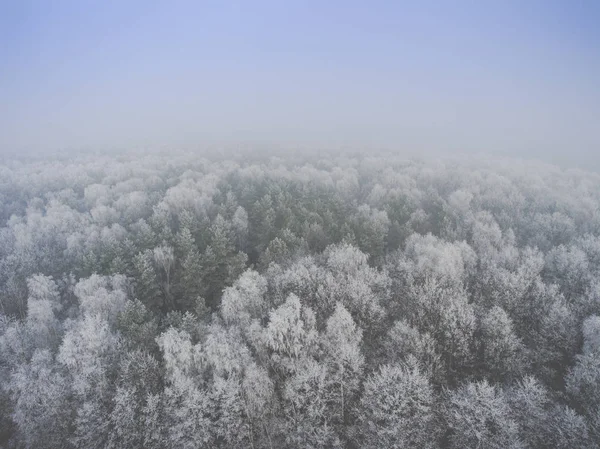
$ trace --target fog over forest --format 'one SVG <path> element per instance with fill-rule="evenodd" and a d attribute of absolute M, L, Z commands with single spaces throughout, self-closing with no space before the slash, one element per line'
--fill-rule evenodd
<path fill-rule="evenodd" d="M 8 448 L 595 448 L 600 440 L 600 174 L 505 158 L 408 159 L 395 155 L 202 156 L 196 153 L 173 152 L 162 154 L 87 154 L 66 158 L 5 159 L 0 168 L 0 447 Z"/>
<path fill-rule="evenodd" d="M 371 1 L 0 0 L 0 449 L 600 449 L 600 1 L 508 0 L 479 2 L 455 0 Z"/>

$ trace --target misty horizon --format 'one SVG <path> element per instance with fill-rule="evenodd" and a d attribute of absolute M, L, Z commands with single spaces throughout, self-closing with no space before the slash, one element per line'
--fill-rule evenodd
<path fill-rule="evenodd" d="M 303 148 L 367 152 L 383 150 L 399 154 L 434 154 L 443 156 L 458 153 L 533 158 L 560 165 L 598 170 L 600 148 L 600 89 L 600 37 L 596 25 L 600 10 L 592 1 L 569 6 L 560 2 L 504 2 L 500 5 L 471 5 L 442 2 L 400 5 L 391 2 L 357 3 L 274 3 L 230 4 L 179 2 L 152 5 L 137 1 L 119 5 L 39 2 L 4 5 L 0 15 L 0 36 L 5 44 L 0 79 L 0 150 L 1 154 L 146 150 L 267 149 L 282 153 Z"/>

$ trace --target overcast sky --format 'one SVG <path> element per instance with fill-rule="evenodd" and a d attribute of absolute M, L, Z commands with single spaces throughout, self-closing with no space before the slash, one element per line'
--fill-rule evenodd
<path fill-rule="evenodd" d="M 309 146 L 448 152 L 487 152 L 543 158 L 551 162 L 590 166 L 600 160 L 600 130 L 600 4 L 596 1 L 397 1 L 162 1 L 43 1 L 11 0 L 0 2 L 0 151 L 87 149 L 199 148 L 209 144 L 269 145 L 283 148 Z"/>

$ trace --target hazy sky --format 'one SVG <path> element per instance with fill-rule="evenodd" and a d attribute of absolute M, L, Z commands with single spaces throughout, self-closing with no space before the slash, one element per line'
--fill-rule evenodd
<path fill-rule="evenodd" d="M 311 146 L 396 149 L 400 151 L 481 151 L 542 157 L 551 161 L 577 161 L 584 164 L 600 157 L 600 102 L 600 1 L 414 1 L 200 1 L 50 1 L 0 0 L 0 151 L 83 149 L 197 148 L 210 143 L 288 146 Z"/>

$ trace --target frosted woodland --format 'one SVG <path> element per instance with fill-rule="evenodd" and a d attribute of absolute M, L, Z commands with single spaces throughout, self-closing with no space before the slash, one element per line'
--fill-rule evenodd
<path fill-rule="evenodd" d="M 394 155 L 358 156 L 205 157 L 184 153 L 132 155 L 86 155 L 58 158 L 3 159 L 0 169 L 0 447 L 5 448 L 145 448 L 272 448 L 565 448 L 596 448 L 600 442 L 600 175 L 533 162 L 499 159 L 408 160 Z"/>

